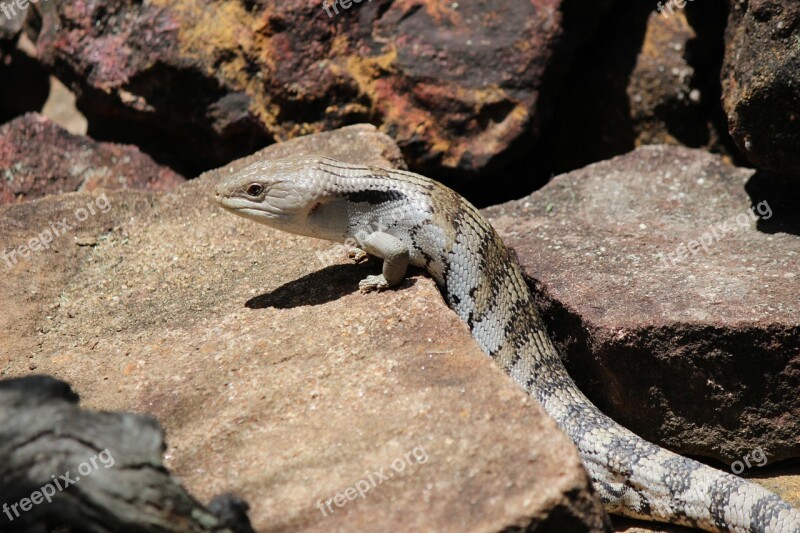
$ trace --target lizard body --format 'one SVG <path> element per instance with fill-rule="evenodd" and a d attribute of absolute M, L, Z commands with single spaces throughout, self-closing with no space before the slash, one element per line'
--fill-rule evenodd
<path fill-rule="evenodd" d="M 539 402 L 575 444 L 608 512 L 637 518 L 679 524 L 712 531 L 800 533 L 800 513 L 777 496 L 755 484 L 668 451 L 638 437 L 603 414 L 580 391 L 569 376 L 546 331 L 520 268 L 494 229 L 475 207 L 448 187 L 410 172 L 347 164 L 323 157 L 291 157 L 254 163 L 217 185 L 214 198 L 227 210 L 284 231 L 339 242 L 356 240 L 365 252 L 384 259 L 382 274 L 368 277 L 359 284 L 362 291 L 387 288 L 402 282 L 409 264 L 423 268 L 434 278 L 451 308 L 466 322 L 479 346 L 520 385 Z"/>

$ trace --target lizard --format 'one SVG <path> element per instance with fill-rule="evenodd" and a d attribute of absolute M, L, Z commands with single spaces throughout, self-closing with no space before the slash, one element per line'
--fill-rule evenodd
<path fill-rule="evenodd" d="M 449 306 L 466 323 L 479 347 L 542 406 L 574 443 L 607 512 L 639 519 L 677 524 L 709 531 L 800 533 L 800 511 L 761 486 L 674 453 L 642 439 L 601 412 L 577 387 L 550 339 L 520 267 L 491 224 L 469 201 L 439 182 L 411 172 L 345 163 L 321 156 L 308 155 L 255 161 L 215 186 L 214 199 L 225 210 L 285 232 L 342 243 L 358 243 L 355 256 L 369 255 L 383 259 L 381 274 L 368 276 L 358 284 L 362 292 L 388 289 L 402 283 L 409 266 L 421 267 L 434 279 Z"/>

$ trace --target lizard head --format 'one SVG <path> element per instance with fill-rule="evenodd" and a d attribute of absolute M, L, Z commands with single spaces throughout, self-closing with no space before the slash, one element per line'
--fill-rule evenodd
<path fill-rule="evenodd" d="M 321 205 L 331 201 L 331 195 L 326 193 L 323 176 L 317 163 L 323 158 L 304 156 L 293 156 L 288 158 L 258 161 L 235 173 L 217 185 L 214 192 L 214 200 L 227 210 L 238 215 L 288 232 L 335 240 L 339 238 L 342 229 L 335 227 L 327 227 L 318 223 L 319 213 L 315 213 Z"/>

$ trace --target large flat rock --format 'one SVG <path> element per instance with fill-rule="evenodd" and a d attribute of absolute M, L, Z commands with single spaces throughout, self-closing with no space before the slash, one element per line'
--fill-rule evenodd
<path fill-rule="evenodd" d="M 544 315 L 573 376 L 596 404 L 618 421 L 643 436 L 682 453 L 702 455 L 730 463 L 761 447 L 771 462 L 800 455 L 800 216 L 797 210 L 800 193 L 796 185 L 762 177 L 750 170 L 725 165 L 717 157 L 686 148 L 653 146 L 563 175 L 529 197 L 486 210 L 496 228 L 517 254 L 536 291 Z"/>
<path fill-rule="evenodd" d="M 106 192 L 112 208 L 87 219 L 70 233 L 7 269 L 0 279 L 0 325 L 7 334 L 0 341 L 0 374 L 6 377 L 45 372 L 70 382 L 87 408 L 132 411 L 156 416 L 165 428 L 169 445 L 165 462 L 197 499 L 232 490 L 251 504 L 250 517 L 257 531 L 309 530 L 314 531 L 377 530 L 496 531 L 508 528 L 537 528 L 542 531 L 603 531 L 606 518 L 575 450 L 549 417 L 482 354 L 462 323 L 447 309 L 430 278 L 413 275 L 400 290 L 362 296 L 356 283 L 379 264 L 351 265 L 332 244 L 280 233 L 220 211 L 209 198 L 210 189 L 243 161 L 207 174 L 171 193 Z M 344 160 L 395 166 L 401 164 L 397 146 L 370 126 L 358 126 L 270 147 L 262 154 L 324 153 Z M 91 193 L 73 193 L 0 208 L 0 251 L 22 244 L 53 220 L 62 220 L 95 200 Z M 323 266 L 317 257 L 331 258 L 331 250 L 341 255 L 335 265 Z"/>

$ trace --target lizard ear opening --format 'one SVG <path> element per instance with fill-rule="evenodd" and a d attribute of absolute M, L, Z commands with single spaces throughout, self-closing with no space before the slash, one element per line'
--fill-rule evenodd
<path fill-rule="evenodd" d="M 335 223 L 333 221 L 347 220 L 347 203 L 342 198 L 326 196 L 328 197 L 316 198 L 310 204 L 306 213 L 309 218 L 319 221 L 325 221 L 325 224 Z"/>
<path fill-rule="evenodd" d="M 306 212 L 308 217 L 313 215 L 318 216 L 322 215 L 331 208 L 343 207 L 343 198 L 339 196 L 325 194 L 327 195 L 316 195 L 312 198 L 310 198 L 307 211 Z"/>
<path fill-rule="evenodd" d="M 316 201 L 311 207 L 308 212 L 309 216 L 315 213 L 325 202 L 321 201 Z"/>

